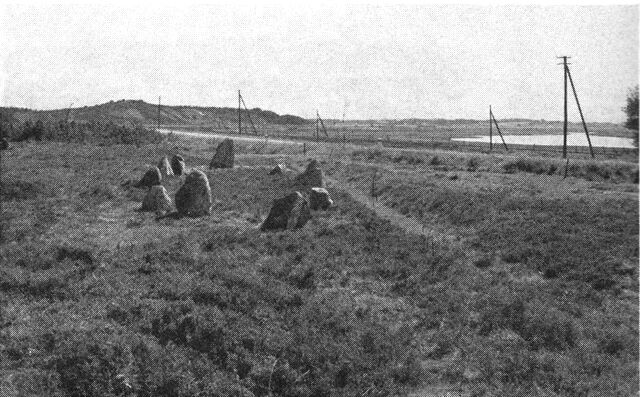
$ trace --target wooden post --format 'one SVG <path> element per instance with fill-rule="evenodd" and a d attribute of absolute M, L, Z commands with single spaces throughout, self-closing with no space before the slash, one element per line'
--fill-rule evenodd
<path fill-rule="evenodd" d="M 567 145 L 568 123 L 568 112 L 567 87 L 568 89 L 567 82 L 567 69 L 568 71 L 567 62 L 567 56 L 557 57 L 563 59 L 564 82 L 564 104 L 563 139 L 563 158 L 567 158 Z"/>
<path fill-rule="evenodd" d="M 490 135 L 490 153 L 492 150 L 492 115 L 491 104 L 490 107 L 489 119 Z"/>
<path fill-rule="evenodd" d="M 568 75 L 569 79 L 579 112 L 585 132 L 588 141 L 591 157 L 594 158 L 594 153 L 590 138 L 587 127 L 580 104 L 578 98 L 576 90 L 568 66 L 566 66 L 566 75 Z M 566 80 L 565 82 L 565 91 L 566 89 Z M 565 139 L 566 141 L 566 136 Z"/>
<path fill-rule="evenodd" d="M 158 104 L 157 119 L 157 129 L 161 128 L 160 127 L 160 121 L 161 103 L 161 96 L 159 96 Z"/>
<path fill-rule="evenodd" d="M 239 89 L 238 92 L 238 134 L 240 135 L 242 134 L 241 123 L 241 94 Z"/>
<path fill-rule="evenodd" d="M 375 186 L 376 177 L 377 173 L 377 169 L 375 169 L 373 174 L 372 176 L 371 195 L 374 206 L 375 206 L 376 197 Z"/>
<path fill-rule="evenodd" d="M 306 156 L 306 142 L 303 142 L 303 155 Z"/>
<path fill-rule="evenodd" d="M 565 70 L 564 77 L 564 104 L 563 139 L 563 158 L 566 158 L 567 154 L 567 145 L 568 123 L 568 115 L 567 92 L 567 80 L 566 67 L 567 69 L 566 57 L 564 57 L 564 66 Z"/>
<path fill-rule="evenodd" d="M 247 113 L 247 118 L 248 118 L 255 135 L 258 135 L 257 129 L 256 129 L 255 125 L 252 120 L 250 111 L 249 110 L 244 101 L 239 91 L 239 108 L 241 104 L 242 105 L 243 105 L 245 110 Z"/>
<path fill-rule="evenodd" d="M 490 111 L 490 118 L 492 119 L 501 138 L 504 146 L 507 151 L 509 150 L 507 145 L 502 134 L 496 119 L 491 110 Z"/>

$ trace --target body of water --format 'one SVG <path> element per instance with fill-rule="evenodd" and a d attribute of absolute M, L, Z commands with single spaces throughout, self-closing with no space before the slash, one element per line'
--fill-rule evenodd
<path fill-rule="evenodd" d="M 507 145 L 512 144 L 527 145 L 550 146 L 563 146 L 563 135 L 503 135 Z M 591 142 L 593 147 L 621 148 L 634 148 L 633 141 L 631 138 L 626 138 L 606 136 L 590 136 Z M 570 133 L 567 137 L 567 142 L 568 146 L 581 146 L 588 147 L 588 142 L 585 133 Z M 489 143 L 490 137 L 487 135 L 461 138 L 452 138 L 453 141 L 476 142 Z M 497 134 L 493 136 L 493 144 L 502 145 L 501 137 Z"/>

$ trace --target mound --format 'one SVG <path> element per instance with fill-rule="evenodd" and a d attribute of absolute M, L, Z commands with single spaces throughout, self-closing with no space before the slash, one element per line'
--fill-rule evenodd
<path fill-rule="evenodd" d="M 329 208 L 334 203 L 330 197 L 329 193 L 326 189 L 322 188 L 312 188 L 309 195 L 310 199 L 310 208 L 313 210 L 319 210 L 317 209 L 325 210 Z"/>
<path fill-rule="evenodd" d="M 306 187 L 324 187 L 323 174 L 320 168 L 318 161 L 314 159 L 308 165 L 306 169 L 302 174 L 298 175 L 295 179 L 295 184 L 299 186 Z"/>
<path fill-rule="evenodd" d="M 158 165 L 158 167 L 160 171 L 163 176 L 172 176 L 174 175 L 173 170 L 171 166 L 167 157 L 165 155 L 160 161 Z"/>
<path fill-rule="evenodd" d="M 185 172 L 186 168 L 186 165 L 184 160 L 182 156 L 178 155 L 174 155 L 172 158 L 171 163 L 171 168 L 175 176 L 176 175 L 181 175 Z"/>
<path fill-rule="evenodd" d="M 206 215 L 210 213 L 212 203 L 211 190 L 207 177 L 202 171 L 194 170 L 187 177 L 184 184 L 177 192 L 175 198 L 176 208 L 179 214 L 194 217 Z"/>
<path fill-rule="evenodd" d="M 172 207 L 172 202 L 164 186 L 158 185 L 151 187 L 151 188 L 143 200 L 141 211 L 146 211 L 163 213 L 171 211 Z"/>
<path fill-rule="evenodd" d="M 282 198 L 274 200 L 270 213 L 261 226 L 260 230 L 264 231 L 271 230 L 276 230 L 295 229 L 302 228 L 311 218 L 308 202 L 300 192 L 294 192 Z"/>
<path fill-rule="evenodd" d="M 160 171 L 157 167 L 152 167 L 146 172 L 140 181 L 133 186 L 140 188 L 149 187 L 160 185 L 162 178 Z"/>
<path fill-rule="evenodd" d="M 209 168 L 233 168 L 234 164 L 234 147 L 233 140 L 227 138 L 222 141 L 217 148 L 216 152 L 212 159 L 210 163 Z"/>

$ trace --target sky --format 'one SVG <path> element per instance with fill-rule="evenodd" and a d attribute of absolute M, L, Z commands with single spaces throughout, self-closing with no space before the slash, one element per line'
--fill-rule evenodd
<path fill-rule="evenodd" d="M 141 99 L 156 104 L 160 95 L 163 104 L 236 107 L 239 88 L 249 108 L 255 107 L 312 118 L 317 109 L 324 118 L 371 119 L 416 118 L 486 118 L 490 104 L 497 118 L 517 117 L 552 120 L 561 120 L 563 107 L 563 70 L 555 56 L 570 55 L 571 73 L 587 121 L 622 121 L 627 90 L 638 84 L 638 6 L 534 6 L 376 5 L 302 4 L 187 5 L 169 4 L 132 6 L 100 4 L 70 5 L 0 5 L 0 105 L 47 109 L 92 105 L 120 99 Z M 574 99 L 570 97 L 569 120 L 580 120 Z"/>

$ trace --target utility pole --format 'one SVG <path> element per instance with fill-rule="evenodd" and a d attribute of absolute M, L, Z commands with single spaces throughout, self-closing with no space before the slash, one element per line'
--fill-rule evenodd
<path fill-rule="evenodd" d="M 566 76 L 568 76 L 576 102 L 585 132 L 588 141 L 591 157 L 594 158 L 594 153 L 590 138 L 587 127 L 579 101 L 575 87 L 570 71 L 568 67 L 566 67 Z"/>
<path fill-rule="evenodd" d="M 563 59 L 563 62 L 558 65 L 563 65 L 564 79 L 564 112 L 563 133 L 563 158 L 567 158 L 567 148 L 568 110 L 567 79 L 568 64 L 567 62 L 568 56 L 560 56 L 559 58 Z"/>
<path fill-rule="evenodd" d="M 240 135 L 242 134 L 241 121 L 241 94 L 239 89 L 238 92 L 238 134 Z"/>
<path fill-rule="evenodd" d="M 568 130 L 567 132 L 568 124 L 568 86 L 567 81 L 569 81 L 573 92 L 587 139 L 591 156 L 593 158 L 595 157 L 588 130 L 574 84 L 568 65 L 567 59 L 571 57 L 565 56 L 560 56 L 564 61 L 558 65 L 563 65 L 564 75 L 564 116 L 563 135 L 564 133 L 563 142 L 563 158 L 567 158 L 567 140 Z"/>
<path fill-rule="evenodd" d="M 252 120 L 250 111 L 247 107 L 245 102 L 239 90 L 238 92 L 239 98 L 238 110 L 239 128 L 241 134 L 241 125 L 240 118 L 241 106 L 243 106 L 247 113 L 247 118 L 248 118 L 255 135 L 258 135 L 257 129 L 256 129 L 255 125 Z"/>
<path fill-rule="evenodd" d="M 497 131 L 501 138 L 504 146 L 507 151 L 508 151 L 508 147 L 504 139 L 503 134 L 502 134 L 496 119 L 492 112 L 491 107 L 490 110 L 490 123 L 492 120 L 495 125 L 497 130 Z"/>
<path fill-rule="evenodd" d="M 318 110 L 315 112 L 317 113 L 316 124 L 316 140 L 319 140 L 319 132 L 321 126 L 324 133 L 324 134 L 328 139 L 329 137 L 326 128 L 322 119 L 319 114 Z"/>
<path fill-rule="evenodd" d="M 160 121 L 161 103 L 161 96 L 159 96 L 158 104 L 157 119 L 157 129 L 160 129 Z"/>
<path fill-rule="evenodd" d="M 492 121 L 491 117 L 492 113 L 491 104 L 490 107 L 489 117 L 490 137 L 490 153 L 492 150 Z"/>

